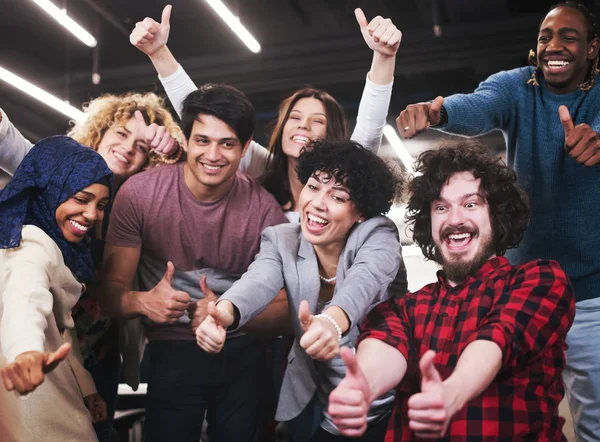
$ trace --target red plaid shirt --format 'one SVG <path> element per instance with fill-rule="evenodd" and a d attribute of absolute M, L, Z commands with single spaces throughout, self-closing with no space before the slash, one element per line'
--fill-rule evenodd
<path fill-rule="evenodd" d="M 563 440 L 562 429 L 564 419 L 558 417 L 558 406 L 565 392 L 561 376 L 565 364 L 565 338 L 574 318 L 575 307 L 572 286 L 557 262 L 545 260 L 534 261 L 518 266 L 511 266 L 505 257 L 496 257 L 485 263 L 475 276 L 454 287 L 449 286 L 442 272 L 438 272 L 438 282 L 427 285 L 420 291 L 386 301 L 371 312 L 361 327 L 363 331 L 359 339 L 373 338 L 381 340 L 399 350 L 408 362 L 408 371 L 397 389 L 397 397 L 386 435 L 385 442 L 414 440 L 415 436 L 408 426 L 407 405 L 409 397 L 420 390 L 419 360 L 428 349 L 437 351 L 435 364 L 443 380 L 451 375 L 463 350 L 474 340 L 487 340 L 495 342 L 502 349 L 503 358 L 501 370 L 490 386 L 455 414 L 444 441 L 519 440 L 554 441 Z"/>

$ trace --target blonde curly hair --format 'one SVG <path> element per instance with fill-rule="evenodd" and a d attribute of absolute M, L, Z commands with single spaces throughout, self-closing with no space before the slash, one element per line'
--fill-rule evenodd
<path fill-rule="evenodd" d="M 164 106 L 164 100 L 160 97 L 153 93 L 127 93 L 122 95 L 105 94 L 86 103 L 83 107 L 85 118 L 79 122 L 74 122 L 72 127 L 67 134 L 80 143 L 97 150 L 99 145 L 107 130 L 116 123 L 124 124 L 133 117 L 136 109 L 142 113 L 147 124 L 156 123 L 165 127 L 169 134 L 175 138 L 179 144 L 178 150 L 185 143 L 182 131 L 169 112 Z M 168 162 L 165 156 L 150 150 L 148 161 L 145 167 L 151 167 L 161 163 Z"/>

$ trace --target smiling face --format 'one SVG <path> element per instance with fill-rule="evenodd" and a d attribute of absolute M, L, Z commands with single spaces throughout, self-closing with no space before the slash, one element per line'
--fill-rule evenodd
<path fill-rule="evenodd" d="M 197 199 L 207 201 L 217 199 L 224 195 L 230 187 L 241 160 L 250 144 L 250 139 L 243 147 L 234 130 L 223 121 L 211 115 L 200 114 L 194 122 L 191 131 L 190 137 L 187 144 L 187 162 L 184 169 L 185 173 L 185 183 Z"/>
<path fill-rule="evenodd" d="M 82 240 L 86 235 L 96 224 L 101 223 L 104 217 L 104 212 L 109 201 L 109 191 L 108 187 L 102 184 L 92 184 L 71 196 L 56 209 L 55 216 L 57 224 L 66 240 L 72 243 L 76 243 Z"/>
<path fill-rule="evenodd" d="M 292 158 L 298 158 L 303 147 L 311 141 L 318 139 L 325 139 L 327 132 L 327 117 L 325 107 L 321 101 L 312 97 L 306 97 L 298 100 L 294 105 L 284 126 L 282 136 L 282 149 L 284 154 Z"/>
<path fill-rule="evenodd" d="M 588 41 L 588 32 L 585 18 L 581 12 L 571 7 L 559 7 L 550 11 L 540 26 L 537 47 L 538 64 L 551 91 L 560 94 L 573 92 L 577 86 L 585 81 L 591 60 L 597 55 L 599 42 L 597 38 Z"/>
<path fill-rule="evenodd" d="M 494 247 L 489 206 L 484 197 L 480 192 L 480 179 L 476 179 L 471 172 L 460 172 L 451 176 L 447 183 L 443 186 L 439 197 L 431 203 L 431 221 L 432 235 L 436 248 L 436 253 L 449 280 L 453 283 L 459 283 L 469 275 L 475 272 L 489 259 L 494 255 Z"/>
<path fill-rule="evenodd" d="M 336 183 L 335 179 L 323 173 L 315 172 L 308 180 L 300 194 L 298 205 L 301 216 L 301 227 L 303 234 L 307 241 L 315 246 L 329 247 L 336 246 L 341 250 L 344 246 L 350 230 L 361 217 L 354 202 L 350 198 L 349 190 L 342 183 Z"/>
<path fill-rule="evenodd" d="M 129 177 L 142 170 L 147 163 L 149 148 L 144 138 L 144 127 L 133 118 L 131 118 L 124 123 L 116 120 L 113 125 L 107 129 L 97 148 L 97 152 L 102 156 L 113 173 L 117 181 L 123 181 Z"/>

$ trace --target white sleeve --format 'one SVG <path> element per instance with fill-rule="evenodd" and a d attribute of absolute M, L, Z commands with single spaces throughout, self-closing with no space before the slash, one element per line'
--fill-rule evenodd
<path fill-rule="evenodd" d="M 53 296 L 49 289 L 51 277 L 55 274 L 58 263 L 62 261 L 62 257 L 55 243 L 40 229 L 27 225 L 23 230 L 21 247 L 4 250 L 5 286 L 2 295 L 3 312 L 0 321 L 0 333 L 2 350 L 6 357 L 8 363 L 12 363 L 19 354 L 29 351 L 35 351 L 44 352 L 45 331 L 48 326 L 47 318 L 52 314 L 53 304 Z"/>
<path fill-rule="evenodd" d="M 380 146 L 383 130 L 385 126 L 392 93 L 393 81 L 386 85 L 378 85 L 370 81 L 367 74 L 365 86 L 358 110 L 356 125 L 352 135 L 351 139 L 359 143 L 364 147 L 376 154 Z"/>
<path fill-rule="evenodd" d="M 170 101 L 177 114 L 181 119 L 182 108 L 183 102 L 188 95 L 198 89 L 196 85 L 188 75 L 181 65 L 179 65 L 176 71 L 166 78 L 158 77 L 161 82 Z"/>
<path fill-rule="evenodd" d="M 270 151 L 255 141 L 251 141 L 250 145 L 246 154 L 242 159 L 240 163 L 239 169 L 254 179 L 259 179 L 265 171 L 270 155 Z"/>
<path fill-rule="evenodd" d="M 70 329 L 65 332 L 66 342 L 70 342 L 72 346 L 67 358 L 70 364 L 82 394 L 84 398 L 92 394 L 97 393 L 97 390 L 92 376 L 90 372 L 84 368 L 82 355 L 80 349 L 75 329 Z"/>
<path fill-rule="evenodd" d="M 8 117 L 2 109 L 0 109 L 1 118 L 0 123 L 0 168 L 13 176 L 17 168 L 25 156 L 29 151 L 33 145 L 30 141 L 25 138 L 14 126 L 10 121 Z"/>

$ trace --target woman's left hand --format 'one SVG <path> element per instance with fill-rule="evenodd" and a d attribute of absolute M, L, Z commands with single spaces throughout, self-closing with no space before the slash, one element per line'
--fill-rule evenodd
<path fill-rule="evenodd" d="M 84 398 L 84 402 L 92 417 L 92 422 L 95 424 L 101 422 L 106 421 L 108 417 L 107 412 L 107 405 L 103 398 L 97 393 L 94 393 L 85 397 Z"/>
<path fill-rule="evenodd" d="M 300 340 L 300 346 L 305 350 L 308 355 L 314 359 L 323 361 L 332 359 L 339 354 L 340 349 L 339 344 L 337 331 L 331 322 L 324 318 L 320 317 L 316 317 L 310 313 L 308 301 L 304 300 L 300 303 L 299 310 L 299 320 L 305 332 Z"/>

